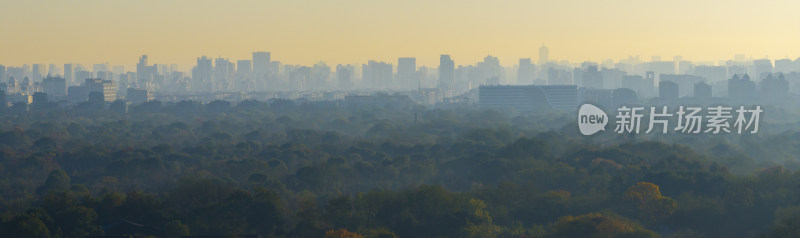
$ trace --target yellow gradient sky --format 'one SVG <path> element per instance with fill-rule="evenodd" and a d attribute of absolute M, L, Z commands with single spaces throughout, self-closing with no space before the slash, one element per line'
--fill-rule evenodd
<path fill-rule="evenodd" d="M 677 0 L 671 1 L 615 0 L 604 1 L 586 0 L 531 1 L 415 0 L 354 0 L 230 1 L 182 0 L 166 1 L 144 0 L 82 0 L 70 1 L 2 0 L 0 4 L 0 64 L 11 65 L 72 62 L 86 64 L 107 62 L 113 65 L 125 65 L 129 71 L 140 54 L 149 54 L 151 63 L 179 64 L 181 70 L 189 70 L 198 56 L 224 57 L 232 60 L 249 59 L 252 51 L 271 51 L 273 59 L 292 64 L 312 64 L 321 60 L 333 65 L 340 63 L 363 63 L 370 59 L 395 62 L 397 57 L 417 57 L 418 65 L 438 66 L 438 54 L 451 54 L 458 64 L 473 64 L 489 53 L 498 57 L 503 65 L 513 65 L 521 57 L 537 58 L 537 50 L 543 43 L 549 46 L 551 59 L 579 62 L 587 60 L 619 59 L 639 55 L 645 60 L 656 54 L 667 60 L 678 54 L 689 60 L 710 61 L 732 58 L 734 54 L 741 53 L 757 58 L 798 58 L 800 54 L 800 0 L 759 1 L 747 0 Z"/>

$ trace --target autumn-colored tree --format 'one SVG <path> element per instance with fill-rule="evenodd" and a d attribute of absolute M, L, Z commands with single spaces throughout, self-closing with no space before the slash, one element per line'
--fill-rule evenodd
<path fill-rule="evenodd" d="M 648 182 L 638 182 L 638 183 L 630 187 L 625 191 L 623 196 L 627 200 L 636 202 L 642 204 L 661 199 L 662 197 L 660 192 L 660 188 L 656 185 L 652 183 Z"/>
<path fill-rule="evenodd" d="M 345 229 L 341 229 L 337 230 L 330 230 L 326 232 L 324 237 L 327 238 L 363 238 L 365 237 L 355 232 L 351 232 Z"/>
<path fill-rule="evenodd" d="M 623 195 L 624 199 L 636 203 L 640 218 L 641 218 L 649 222 L 654 222 L 665 218 L 673 213 L 677 206 L 675 200 L 666 196 L 662 196 L 658 186 L 649 182 L 638 182 L 638 183 L 628 188 Z"/>
<path fill-rule="evenodd" d="M 590 213 L 574 217 L 570 216 L 561 217 L 554 225 L 554 237 L 576 237 L 599 238 L 626 237 L 635 234 L 639 237 L 658 237 L 655 233 L 644 228 L 637 224 L 615 214 Z"/>

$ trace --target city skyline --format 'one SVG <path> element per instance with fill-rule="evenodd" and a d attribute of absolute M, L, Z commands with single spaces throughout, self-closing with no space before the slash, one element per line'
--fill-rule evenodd
<path fill-rule="evenodd" d="M 352 0 L 333 3 L 321 1 L 286 2 L 144 1 L 71 1 L 25 1 L 0 3 L 0 64 L 6 65 L 78 63 L 88 65 L 105 62 L 114 65 L 134 66 L 136 57 L 145 54 L 152 56 L 151 62 L 178 64 L 181 71 L 189 71 L 196 58 L 205 55 L 213 58 L 248 59 L 252 51 L 268 51 L 285 64 L 312 65 L 322 60 L 330 65 L 363 63 L 371 60 L 392 62 L 399 57 L 416 57 L 418 66 L 437 67 L 439 54 L 449 54 L 457 63 L 472 64 L 487 55 L 497 56 L 505 67 L 515 64 L 519 58 L 531 58 L 538 64 L 538 48 L 545 43 L 550 49 L 550 59 L 574 62 L 616 60 L 639 55 L 645 62 L 653 55 L 669 60 L 676 54 L 693 61 L 714 62 L 740 54 L 761 58 L 780 59 L 800 56 L 800 32 L 796 31 L 800 23 L 792 9 L 798 9 L 800 3 L 792 1 L 770 1 L 754 4 L 748 1 L 684 1 L 672 2 L 580 1 L 576 0 L 540 3 L 508 1 L 493 2 L 471 1 L 439 1 L 431 3 L 419 1 L 368 2 Z"/>
<path fill-rule="evenodd" d="M 673 62 L 678 65 L 681 61 L 691 63 L 691 67 L 698 66 L 724 66 L 728 63 L 745 64 L 752 64 L 756 61 L 762 61 L 766 60 L 773 64 L 777 61 L 781 60 L 798 61 L 800 57 L 759 57 L 743 54 L 733 54 L 729 57 L 706 61 L 689 59 L 685 58 L 681 55 L 671 55 L 667 56 L 655 55 L 645 57 L 640 55 L 617 59 L 608 58 L 593 60 L 573 61 L 549 58 L 547 62 L 541 62 L 542 55 L 514 58 L 503 58 L 493 54 L 486 54 L 475 59 L 461 60 L 450 54 L 443 53 L 434 55 L 438 59 L 443 55 L 449 56 L 455 66 L 471 66 L 482 62 L 488 57 L 499 59 L 499 65 L 505 68 L 515 68 L 519 66 L 519 60 L 523 60 L 532 65 L 539 66 L 549 63 L 555 66 L 578 67 L 587 63 L 601 65 L 612 63 L 641 64 L 655 62 Z M 47 71 L 49 66 L 54 66 L 63 73 L 63 65 L 69 65 L 73 66 L 80 65 L 89 72 L 106 71 L 115 73 L 119 71 L 126 72 L 135 72 L 141 62 L 135 59 L 145 57 L 152 59 L 152 54 L 140 54 L 122 64 L 113 63 L 106 61 L 85 63 L 76 61 L 56 62 L 23 62 L 19 64 L 0 64 L 6 67 L 30 67 L 43 66 L 43 70 Z M 357 66 L 371 61 L 392 64 L 394 72 L 398 70 L 398 60 L 413 59 L 416 63 L 429 57 L 399 56 L 386 60 L 370 59 L 358 62 L 333 63 L 319 60 L 308 64 L 300 64 L 286 63 L 279 58 L 268 58 L 273 53 L 269 51 L 253 51 L 248 54 L 261 53 L 266 53 L 268 62 L 277 62 L 282 66 L 312 66 L 320 63 L 324 63 L 329 66 L 344 65 L 350 65 Z M 221 56 L 198 55 L 192 58 L 191 62 L 187 64 L 149 60 L 150 64 L 163 66 L 168 68 L 170 72 L 174 71 L 190 73 L 197 65 L 196 60 L 203 58 L 214 60 L 222 59 L 234 64 L 238 61 L 249 61 L 252 65 L 253 57 L 249 56 L 242 58 L 236 58 Z M 424 68 L 435 69 L 442 63 L 438 61 L 431 64 L 414 64 L 416 69 Z M 543 44 L 547 53 L 552 50 Z M 615 69 L 614 65 L 606 68 Z M 99 70 L 98 67 L 106 67 Z M 238 69 L 239 65 L 233 68 Z"/>

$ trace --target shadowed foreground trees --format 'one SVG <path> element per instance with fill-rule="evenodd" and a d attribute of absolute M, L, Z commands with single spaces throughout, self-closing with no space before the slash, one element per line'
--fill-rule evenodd
<path fill-rule="evenodd" d="M 133 107 L 131 115 L 98 111 L 92 114 L 30 112 L 0 115 L 0 237 L 83 237 L 92 236 L 179 237 L 185 235 L 260 235 L 264 237 L 702 237 L 795 237 L 798 231 L 800 163 L 794 163 L 786 156 L 800 153 L 794 143 L 800 133 L 790 131 L 739 138 L 722 136 L 667 136 L 652 138 L 624 137 L 608 133 L 586 138 L 577 133 L 572 116 L 556 112 L 523 115 L 493 110 L 453 109 L 343 107 L 286 101 L 275 104 L 248 102 L 236 106 L 222 102 L 206 105 L 186 101 L 175 104 L 149 103 Z"/>

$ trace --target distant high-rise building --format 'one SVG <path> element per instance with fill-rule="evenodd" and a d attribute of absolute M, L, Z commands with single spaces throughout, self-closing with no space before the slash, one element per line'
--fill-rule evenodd
<path fill-rule="evenodd" d="M 114 80 L 113 73 L 109 71 L 98 71 L 94 72 L 95 77 L 98 78 L 105 80 Z"/>
<path fill-rule="evenodd" d="M 591 89 L 602 89 L 603 87 L 603 78 L 602 74 L 598 71 L 598 69 L 596 65 L 591 65 L 590 67 L 589 65 L 587 71 L 583 73 L 583 78 L 582 82 L 583 87 Z"/>
<path fill-rule="evenodd" d="M 117 91 L 118 97 L 123 98 L 127 97 L 127 90 L 126 90 L 129 86 L 128 74 L 120 74 L 116 76 L 118 80 L 117 83 Z"/>
<path fill-rule="evenodd" d="M 679 87 L 677 83 L 670 81 L 660 81 L 659 84 L 659 97 L 660 99 L 665 101 L 666 102 L 676 102 L 679 96 Z"/>
<path fill-rule="evenodd" d="M 791 72 L 796 70 L 794 62 L 790 59 L 778 59 L 780 60 L 775 60 L 775 63 L 774 72 L 779 73 L 785 73 L 787 74 Z"/>
<path fill-rule="evenodd" d="M 0 83 L 3 83 L 7 82 L 6 73 L 6 67 L 4 65 L 0 65 Z"/>
<path fill-rule="evenodd" d="M 501 66 L 498 58 L 490 55 L 487 55 L 481 63 L 480 61 L 477 65 L 478 74 L 480 75 L 479 84 L 500 84 L 504 79 L 505 69 Z M 465 91 L 465 85 L 456 85 L 456 89 L 460 91 Z"/>
<path fill-rule="evenodd" d="M 761 79 L 766 78 L 767 74 L 771 74 L 773 69 L 773 66 L 771 60 L 767 59 L 758 59 L 760 60 L 755 60 L 753 61 L 753 65 L 755 76 L 759 79 Z"/>
<path fill-rule="evenodd" d="M 85 78 L 86 79 L 94 78 L 94 74 L 92 72 L 86 71 L 82 71 L 76 71 L 75 73 L 75 77 L 76 81 L 80 82 L 84 82 Z"/>
<path fill-rule="evenodd" d="M 0 112 L 4 112 L 6 109 L 8 105 L 6 98 L 6 94 L 5 89 L 0 89 Z"/>
<path fill-rule="evenodd" d="M 309 84 L 312 80 L 312 68 L 305 66 L 301 66 L 296 68 L 295 68 L 289 72 L 289 81 L 287 85 L 290 89 L 297 90 L 305 90 L 309 89 Z"/>
<path fill-rule="evenodd" d="M 775 77 L 774 78 L 772 74 L 768 74 L 766 78 L 761 81 L 760 85 L 761 90 L 761 94 L 764 99 L 772 100 L 776 100 L 785 99 L 789 96 L 789 84 L 782 73 Z"/>
<path fill-rule="evenodd" d="M 643 83 L 643 89 L 646 91 L 642 94 L 646 97 L 653 97 L 657 96 L 655 93 L 655 72 L 651 71 L 646 71 L 645 76 Z"/>
<path fill-rule="evenodd" d="M 339 64 L 336 68 L 336 75 L 338 86 L 339 89 L 346 90 L 352 89 L 353 85 L 354 73 L 355 71 L 354 66 L 347 64 L 349 65 L 343 65 Z"/>
<path fill-rule="evenodd" d="M 252 72 L 252 60 L 237 60 L 236 71 L 236 77 L 235 88 L 239 90 L 248 90 L 246 91 L 252 90 L 253 82 L 251 82 Z"/>
<path fill-rule="evenodd" d="M 612 106 L 616 108 L 623 105 L 630 105 L 634 104 L 638 102 L 638 98 L 636 92 L 630 89 L 626 88 L 616 88 L 618 89 L 613 89 L 612 94 Z"/>
<path fill-rule="evenodd" d="M 694 69 L 694 75 L 704 78 L 710 82 L 724 81 L 727 77 L 726 67 L 722 66 L 695 66 Z"/>
<path fill-rule="evenodd" d="M 519 61 L 517 76 L 517 84 L 522 84 L 524 85 L 533 84 L 534 76 L 534 71 L 535 69 L 533 64 L 532 63 L 530 58 L 520 58 Z"/>
<path fill-rule="evenodd" d="M 370 60 L 367 64 L 362 64 L 362 82 L 366 87 L 374 89 L 387 89 L 386 85 L 390 85 L 392 81 L 393 72 L 392 74 L 393 65 L 389 63 Z"/>
<path fill-rule="evenodd" d="M 454 62 L 450 57 L 450 55 L 440 55 L 440 62 L 438 70 L 439 72 L 439 87 L 443 89 L 453 89 L 455 86 L 455 66 Z"/>
<path fill-rule="evenodd" d="M 697 83 L 694 86 L 694 91 L 693 96 L 698 99 L 708 99 L 712 97 L 712 89 L 711 85 L 708 84 L 702 81 Z"/>
<path fill-rule="evenodd" d="M 748 73 L 747 67 L 743 65 L 731 64 L 730 63 L 726 65 L 727 72 L 727 76 L 726 79 L 729 79 L 736 75 L 743 75 Z"/>
<path fill-rule="evenodd" d="M 755 98 L 755 82 L 751 81 L 749 75 L 745 74 L 741 79 L 738 75 L 734 75 L 728 82 L 728 98 L 737 101 L 747 100 L 751 100 Z"/>
<path fill-rule="evenodd" d="M 271 52 L 252 52 L 252 59 L 253 79 L 257 88 L 264 91 L 268 87 L 267 83 L 270 79 L 271 69 L 270 71 L 271 57 Z"/>
<path fill-rule="evenodd" d="M 77 84 L 74 78 L 73 67 L 73 65 L 71 64 L 64 64 L 64 74 L 63 76 L 68 84 L 71 85 Z"/>
<path fill-rule="evenodd" d="M 193 82 L 191 84 L 192 91 L 208 92 L 212 90 L 213 80 L 212 75 L 213 69 L 212 64 L 212 60 L 205 56 L 201 56 L 203 57 L 197 58 L 197 62 L 196 66 L 192 69 L 192 78 Z"/>
<path fill-rule="evenodd" d="M 123 90 L 126 90 L 128 87 L 137 86 L 137 84 L 135 82 L 138 78 L 137 72 L 126 72 L 126 76 L 127 81 L 125 83 Z"/>
<path fill-rule="evenodd" d="M 234 81 L 235 72 L 234 71 L 234 65 L 228 59 L 220 58 L 216 58 L 215 60 L 213 80 L 212 91 L 226 91 L 230 90 Z"/>
<path fill-rule="evenodd" d="M 113 66 L 112 66 L 110 71 L 114 74 L 117 75 L 124 74 L 125 72 L 125 67 L 122 65 L 115 65 Z"/>
<path fill-rule="evenodd" d="M 622 78 L 628 73 L 619 69 L 604 68 L 604 66 L 600 72 L 602 76 L 603 80 L 603 88 L 610 89 L 622 88 L 621 84 Z"/>
<path fill-rule="evenodd" d="M 694 70 L 694 65 L 691 61 L 683 60 L 676 60 L 677 66 L 677 70 L 676 70 L 678 74 L 691 74 Z"/>
<path fill-rule="evenodd" d="M 311 85 L 307 88 L 314 90 L 321 90 L 326 89 L 329 82 L 331 71 L 330 67 L 326 63 L 322 62 L 318 62 L 312 66 L 311 71 Z"/>
<path fill-rule="evenodd" d="M 63 97 L 67 96 L 67 86 L 65 78 L 50 75 L 43 79 L 42 86 L 42 91 L 48 95 L 54 98 Z"/>
<path fill-rule="evenodd" d="M 397 75 L 396 86 L 404 90 L 408 90 L 417 88 L 419 83 L 419 79 L 418 75 L 416 71 L 416 58 L 410 57 L 412 58 L 398 58 Z"/>
<path fill-rule="evenodd" d="M 47 75 L 56 76 L 60 76 L 64 73 L 54 64 L 50 64 L 48 68 L 48 72 Z"/>
<path fill-rule="evenodd" d="M 644 78 L 640 75 L 626 75 L 625 77 L 624 75 L 621 84 L 621 88 L 625 88 L 633 90 L 635 92 L 640 95 L 643 93 Z"/>
<path fill-rule="evenodd" d="M 109 80 L 104 80 L 97 78 L 90 79 L 86 79 L 83 86 L 87 88 L 90 93 L 95 92 L 102 93 L 105 102 L 111 102 L 117 99 L 116 94 L 117 90 L 116 86 L 113 81 Z"/>
<path fill-rule="evenodd" d="M 539 48 L 538 52 L 539 56 L 539 64 L 542 65 L 546 64 L 549 60 L 549 48 L 544 45 L 543 45 Z"/>
<path fill-rule="evenodd" d="M 557 69 L 550 67 L 547 71 L 548 84 L 551 85 L 574 85 L 573 74 L 566 70 L 561 69 Z"/>
<path fill-rule="evenodd" d="M 46 74 L 45 68 L 44 65 L 38 64 L 33 64 L 32 67 L 32 72 L 31 76 L 32 82 L 41 82 L 44 77 Z"/>
<path fill-rule="evenodd" d="M 148 55 L 143 55 L 139 58 L 139 62 L 137 64 L 137 79 L 136 86 L 142 88 L 150 88 L 155 79 L 156 69 L 155 67 L 148 64 Z"/>
<path fill-rule="evenodd" d="M 27 64 L 23 64 L 22 68 L 23 76 L 17 79 L 31 78 L 32 77 L 32 73 L 31 66 Z"/>
<path fill-rule="evenodd" d="M 101 64 L 94 64 L 93 67 L 93 72 L 105 71 L 109 71 L 107 63 L 103 63 Z"/>
<path fill-rule="evenodd" d="M 6 82 L 10 80 L 12 78 L 16 79 L 18 81 L 25 77 L 25 73 L 23 68 L 19 67 L 7 67 L 6 70 L 6 78 L 1 82 Z"/>
<path fill-rule="evenodd" d="M 177 92 L 188 92 L 189 90 L 189 78 L 184 76 L 184 72 L 176 71 L 172 71 L 168 77 L 169 82 L 168 86 L 168 90 L 173 90 Z"/>
<path fill-rule="evenodd" d="M 670 81 L 675 83 L 679 86 L 679 90 L 681 94 L 678 96 L 682 97 L 691 96 L 694 94 L 693 91 L 694 85 L 699 82 L 703 81 L 703 78 L 694 75 L 690 75 L 678 74 L 680 75 L 672 74 L 661 74 L 660 77 L 660 81 Z"/>
<path fill-rule="evenodd" d="M 675 62 L 671 61 L 653 61 L 649 62 L 645 62 L 645 69 L 648 71 L 652 71 L 654 72 L 656 77 L 654 81 L 659 81 L 660 79 L 660 75 L 665 74 L 675 74 L 676 72 L 676 67 Z"/>
<path fill-rule="evenodd" d="M 615 90 L 607 89 L 599 89 L 587 88 L 583 87 L 579 89 L 579 94 L 580 96 L 579 101 L 583 103 L 590 103 L 602 107 L 607 108 L 611 108 L 615 107 L 614 100 L 614 96 L 613 94 Z"/>

